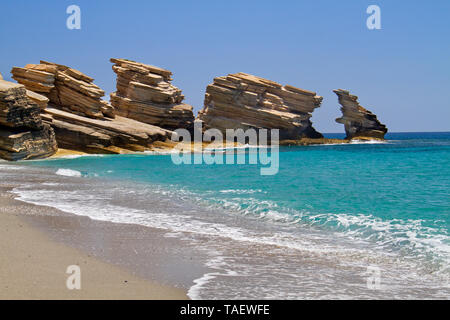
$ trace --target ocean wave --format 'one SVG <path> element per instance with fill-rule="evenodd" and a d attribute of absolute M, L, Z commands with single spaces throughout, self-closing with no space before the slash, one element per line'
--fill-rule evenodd
<path fill-rule="evenodd" d="M 5 164 L 7 165 L 0 165 L 0 169 L 11 170 L 20 170 L 21 168 L 22 167 L 10 164 Z"/>
<path fill-rule="evenodd" d="M 283 207 L 273 201 L 257 199 L 252 197 L 242 198 L 236 197 L 224 199 L 212 196 L 208 200 L 198 197 L 196 201 L 203 202 L 212 209 L 221 210 L 225 209 L 229 212 L 234 212 L 244 215 L 251 215 L 266 220 L 293 225 L 306 226 L 334 232 L 336 236 L 361 243 L 368 243 L 386 252 L 398 253 L 427 261 L 427 267 L 432 270 L 450 274 L 450 237 L 445 230 L 425 226 L 423 220 L 404 220 L 398 219 L 384 220 L 369 214 L 361 214 L 357 215 L 341 213 L 324 213 L 318 214 L 308 210 L 299 210 Z"/>
<path fill-rule="evenodd" d="M 355 139 L 350 141 L 349 144 L 385 144 L 389 143 L 388 141 L 372 140 L 359 140 Z"/>
<path fill-rule="evenodd" d="M 225 189 L 227 190 L 222 190 L 218 191 L 221 193 L 230 194 L 246 194 L 261 193 L 265 193 L 265 192 L 259 189 L 258 190 L 250 189 Z"/>
<path fill-rule="evenodd" d="M 316 213 L 312 210 L 300 210 L 284 207 L 274 201 L 258 199 L 256 195 L 263 192 L 259 189 L 224 189 L 217 192 L 210 191 L 199 194 L 175 185 L 163 186 L 156 185 L 142 190 L 125 188 L 120 193 L 145 199 L 148 193 L 156 194 L 175 203 L 182 201 L 192 201 L 209 210 L 225 213 L 230 216 L 239 215 L 284 225 L 315 230 L 320 237 L 326 237 L 327 232 L 333 232 L 335 236 L 343 240 L 350 240 L 356 243 L 368 245 L 380 251 L 418 259 L 427 262 L 425 267 L 431 272 L 449 273 L 450 255 L 450 238 L 446 231 L 427 226 L 420 220 L 407 220 L 395 219 L 387 220 L 367 214 L 323 213 Z M 238 241 L 259 243 L 319 253 L 339 251 L 343 248 L 328 246 L 317 246 L 316 243 L 281 232 L 263 236 L 257 232 L 251 232 L 247 229 L 222 223 L 203 221 L 192 215 L 174 215 L 169 213 L 152 211 L 105 204 L 112 196 L 100 193 L 91 194 L 82 191 L 42 190 L 32 190 L 25 188 L 17 188 L 13 191 L 19 196 L 19 200 L 56 207 L 61 210 L 80 215 L 87 215 L 94 219 L 123 223 L 135 223 L 163 229 L 173 233 L 187 232 L 216 237 L 223 237 Z M 60 176 L 77 177 L 84 176 L 80 171 L 59 168 L 57 172 Z"/>
<path fill-rule="evenodd" d="M 254 145 L 247 144 L 243 145 L 236 146 L 218 147 L 214 147 L 202 149 L 205 151 L 222 151 L 233 150 L 252 149 L 270 149 L 270 146 L 266 145 Z"/>
<path fill-rule="evenodd" d="M 69 213 L 84 216 L 88 216 L 93 219 L 118 223 L 134 223 L 150 227 L 167 230 L 173 233 L 181 232 L 230 239 L 235 241 L 257 243 L 307 251 L 313 253 L 347 252 L 351 249 L 328 246 L 318 247 L 306 239 L 299 239 L 283 232 L 276 234 L 263 234 L 238 226 L 232 226 L 217 222 L 203 221 L 191 215 L 172 214 L 151 209 L 147 210 L 113 205 L 108 202 L 114 196 L 110 195 L 93 194 L 89 191 L 76 190 L 72 191 L 41 189 L 36 189 L 32 186 L 16 187 L 12 192 L 17 195 L 18 200 L 38 205 L 50 206 Z"/>
<path fill-rule="evenodd" d="M 383 265 L 387 271 L 391 267 L 397 268 L 400 256 L 393 250 L 382 250 L 396 243 L 394 239 L 384 236 L 372 238 L 371 234 L 391 233 L 394 238 L 399 235 L 392 231 L 400 228 L 374 217 L 336 214 L 313 214 L 307 211 L 299 212 L 286 210 L 271 201 L 258 201 L 263 207 L 257 207 L 258 199 L 252 199 L 240 208 L 237 198 L 228 199 L 228 203 L 213 204 L 212 208 L 222 207 L 220 220 L 208 220 L 196 210 L 178 211 L 186 206 L 170 207 L 168 211 L 163 210 L 167 204 L 177 205 L 174 195 L 178 196 L 180 191 L 173 187 L 154 186 L 141 189 L 136 188 L 95 186 L 95 191 L 88 189 L 81 190 L 70 186 L 68 190 L 46 188 L 41 190 L 38 185 L 27 185 L 13 189 L 19 200 L 33 204 L 50 206 L 69 213 L 89 217 L 93 219 L 118 223 L 132 223 L 160 229 L 166 231 L 168 237 L 185 238 L 199 237 L 205 248 L 205 237 L 218 240 L 207 241 L 208 245 L 220 244 L 231 240 L 235 248 L 255 246 L 264 250 L 294 250 L 306 255 L 308 260 L 331 259 L 340 265 L 358 265 L 372 263 Z M 239 277 L 244 275 L 236 272 L 236 267 L 230 259 L 225 263 L 222 253 L 213 248 L 206 266 L 213 270 L 196 279 L 187 294 L 193 299 L 205 297 L 204 290 L 209 291 L 216 281 L 223 282 L 224 277 Z M 240 209 L 239 213 L 291 226 L 311 226 L 298 234 L 289 232 L 283 228 L 274 228 L 275 232 L 263 231 L 259 227 L 251 228 L 252 224 L 242 224 L 235 219 L 222 220 L 229 213 Z M 438 267 L 449 266 L 434 264 L 430 270 L 422 270 L 411 260 L 401 261 L 402 268 L 406 268 L 409 279 L 419 279 L 423 276 L 426 281 L 434 281 L 438 275 L 448 282 L 448 273 L 441 274 Z M 146 199 L 145 204 L 153 193 L 160 195 L 162 199 L 157 201 L 161 206 L 144 209 L 114 204 L 115 194 L 129 194 L 135 199 Z M 404 230 L 413 230 L 414 234 L 405 234 L 413 242 L 423 232 L 433 233 L 431 229 L 425 229 L 416 221 L 408 221 L 416 226 L 416 230 L 403 225 Z M 183 198 L 197 203 L 199 195 L 185 189 L 182 193 Z M 375 240 L 376 247 L 358 246 L 365 240 Z M 430 241 L 429 245 L 436 245 L 436 238 L 430 237 L 422 243 Z M 322 230 L 326 226 L 335 231 L 333 234 Z M 402 242 L 402 247 L 415 247 Z M 422 272 L 420 277 L 414 272 Z M 266 297 L 274 297 L 270 292 Z M 348 243 L 349 238 L 355 240 Z M 235 294 L 240 294 L 238 289 Z"/>

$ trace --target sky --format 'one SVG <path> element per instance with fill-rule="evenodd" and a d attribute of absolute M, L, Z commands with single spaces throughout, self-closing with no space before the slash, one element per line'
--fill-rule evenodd
<path fill-rule="evenodd" d="M 115 91 L 116 77 L 111 68 L 110 58 L 124 58 L 169 69 L 173 72 L 173 84 L 183 90 L 186 103 L 193 105 L 195 113 L 203 107 L 205 88 L 216 77 L 238 72 L 245 72 L 312 91 L 324 97 L 321 107 L 314 111 L 312 119 L 314 127 L 321 132 L 344 132 L 343 125 L 334 122 L 341 114 L 336 96 L 331 90 L 340 88 L 346 89 L 359 97 L 360 104 L 374 113 L 393 132 L 450 131 L 450 0 L 421 1 L 303 0 L 283 1 L 248 0 L 204 1 L 186 0 L 156 1 L 76 0 L 32 1 L 3 1 L 0 5 L 0 72 L 6 80 L 10 80 L 10 68 L 46 60 L 70 66 L 91 76 L 108 95 Z M 74 4 L 81 8 L 81 30 L 71 30 L 66 27 L 67 7 Z M 369 30 L 366 25 L 368 5 L 379 5 L 381 12 L 381 30 Z"/>

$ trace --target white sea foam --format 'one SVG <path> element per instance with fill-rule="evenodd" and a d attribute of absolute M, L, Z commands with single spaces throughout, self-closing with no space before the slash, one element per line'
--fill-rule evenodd
<path fill-rule="evenodd" d="M 201 292 L 204 286 L 219 276 L 238 276 L 239 274 L 233 270 L 229 269 L 229 267 L 222 256 L 218 256 L 211 258 L 207 261 L 206 266 L 217 271 L 211 272 L 206 273 L 199 278 L 194 280 L 195 285 L 191 286 L 188 291 L 187 296 L 193 300 L 197 300 L 202 299 Z"/>
<path fill-rule="evenodd" d="M 287 247 L 287 248 L 303 250 L 316 253 L 345 252 L 353 249 L 347 249 L 329 246 L 319 248 L 306 239 L 297 239 L 286 233 L 271 234 L 261 235 L 256 232 L 236 226 L 229 226 L 222 223 L 218 223 L 203 221 L 189 215 L 176 215 L 163 212 L 156 212 L 148 210 L 136 209 L 114 205 L 110 204 L 106 201 L 108 197 L 104 198 L 97 194 L 94 195 L 88 192 L 54 190 L 56 191 L 42 190 L 30 190 L 26 188 L 15 188 L 12 192 L 18 195 L 18 200 L 38 205 L 42 205 L 54 207 L 60 210 L 78 215 L 87 216 L 93 219 L 118 223 L 134 223 L 144 225 L 150 227 L 162 229 L 172 232 L 177 232 L 194 233 L 199 235 L 226 238 L 236 241 Z"/>
<path fill-rule="evenodd" d="M 350 144 L 384 144 L 388 143 L 388 141 L 372 140 L 352 140 L 351 142 L 350 140 Z"/>
<path fill-rule="evenodd" d="M 370 144 L 387 144 L 391 143 L 389 141 L 371 140 L 353 140 L 349 142 L 335 143 L 315 144 L 308 145 L 308 147 L 312 147 L 329 146 L 353 145 Z"/>
<path fill-rule="evenodd" d="M 79 155 L 73 154 L 75 155 L 67 155 L 56 158 L 58 159 L 75 159 L 83 157 L 83 155 Z"/>
<path fill-rule="evenodd" d="M 341 214 L 312 214 L 308 212 L 294 214 L 283 212 L 274 202 L 250 198 L 242 210 L 239 203 L 240 198 L 233 198 L 219 204 L 222 208 L 247 214 L 260 212 L 260 217 L 271 221 L 297 223 L 318 226 L 335 225 L 338 237 L 332 241 L 320 230 L 316 233 L 296 235 L 279 230 L 273 233 L 250 229 L 237 223 L 233 224 L 203 220 L 198 214 L 173 214 L 156 209 L 138 209 L 114 205 L 110 202 L 112 195 L 105 191 L 92 193 L 88 190 L 35 190 L 36 186 L 27 186 L 13 189 L 19 200 L 31 203 L 50 206 L 74 214 L 88 216 L 94 219 L 119 223 L 134 223 L 167 231 L 167 237 L 181 237 L 188 235 L 218 238 L 212 243 L 222 243 L 226 241 L 237 241 L 236 246 L 246 247 L 250 245 L 263 246 L 285 250 L 297 250 L 308 255 L 309 259 L 324 257 L 332 257 L 341 263 L 355 264 L 364 261 L 377 261 L 381 263 L 385 261 L 396 261 L 399 257 L 391 251 L 383 249 L 390 245 L 396 246 L 397 241 L 410 241 L 408 246 L 414 249 L 423 247 L 427 251 L 433 248 L 448 257 L 448 248 L 445 236 L 435 237 L 432 230 L 424 228 L 419 221 L 393 221 L 389 222 L 367 215 L 356 216 Z M 202 291 L 206 287 L 211 290 L 211 283 L 228 276 L 233 277 L 239 276 L 232 266 L 226 264 L 221 256 L 213 254 L 207 262 L 208 267 L 214 269 L 195 280 L 188 293 L 189 297 L 193 299 L 203 298 Z M 355 244 L 375 238 L 377 246 L 372 250 L 362 249 L 365 247 L 341 245 L 339 239 L 353 239 Z M 170 189 L 162 188 L 151 191 L 166 197 L 174 195 Z M 193 193 L 177 190 L 177 195 L 196 201 Z M 133 195 L 147 197 L 144 191 L 136 189 L 132 193 Z M 232 193 L 238 190 L 226 189 L 224 193 Z M 121 193 L 131 192 L 131 190 L 125 189 Z M 267 297 L 275 297 L 268 292 Z M 423 233 L 432 235 L 423 237 Z M 251 194 L 250 190 L 242 189 Z"/>
<path fill-rule="evenodd" d="M 221 147 L 215 147 L 205 148 L 204 151 L 220 151 L 233 150 L 252 149 L 264 149 L 269 148 L 270 150 L 270 146 L 264 145 L 253 145 L 245 144 L 245 145 Z"/>
<path fill-rule="evenodd" d="M 227 190 L 222 190 L 218 191 L 221 193 L 228 194 L 248 194 L 259 193 L 263 193 L 263 191 L 259 189 L 258 190 L 250 189 L 225 189 Z"/>
<path fill-rule="evenodd" d="M 82 173 L 78 171 L 70 169 L 67 169 L 61 168 L 56 171 L 56 174 L 62 176 L 77 177 L 81 177 L 82 175 Z"/>
<path fill-rule="evenodd" d="M 19 170 L 22 168 L 19 166 L 8 164 L 6 165 L 0 165 L 0 169 L 13 170 Z"/>

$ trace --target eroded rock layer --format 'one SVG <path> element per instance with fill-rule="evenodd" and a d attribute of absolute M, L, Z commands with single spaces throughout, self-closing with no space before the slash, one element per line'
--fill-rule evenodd
<path fill-rule="evenodd" d="M 203 121 L 205 129 L 213 128 L 220 129 L 224 134 L 226 129 L 236 129 L 241 128 L 245 130 L 249 128 L 262 129 L 280 129 L 280 139 L 321 138 L 321 134 L 314 129 L 310 120 L 313 110 L 321 105 L 322 98 L 313 92 L 287 85 L 283 86 L 275 82 L 269 80 L 244 73 L 237 73 L 215 78 L 213 83 L 207 86 L 204 103 L 204 107 L 199 113 L 198 118 Z"/>
<path fill-rule="evenodd" d="M 47 107 L 46 112 L 42 116 L 45 122 L 51 125 L 55 132 L 59 147 L 72 150 L 76 150 L 91 153 L 120 153 L 128 151 L 143 151 L 148 150 L 155 141 L 164 141 L 170 138 L 171 131 L 116 115 L 115 119 L 104 120 L 85 117 L 51 107 Z"/>
<path fill-rule="evenodd" d="M 50 103 L 55 107 L 69 112 L 92 118 L 101 119 L 107 117 L 114 118 L 114 111 L 109 103 L 101 99 L 106 93 L 93 83 L 94 79 L 75 69 L 62 65 L 44 61 L 40 61 L 40 64 L 28 64 L 24 68 L 14 67 L 11 71 L 13 79 L 22 84 L 29 90 L 42 95 L 48 98 Z M 47 103 L 41 101 L 41 107 Z"/>
<path fill-rule="evenodd" d="M 332 91 L 337 94 L 343 116 L 340 118 L 336 119 L 336 122 L 344 124 L 347 137 L 347 139 L 368 138 L 384 139 L 384 137 L 388 130 L 385 125 L 381 123 L 377 118 L 377 116 L 359 105 L 357 96 L 350 94 L 348 90 L 338 89 Z"/>
<path fill-rule="evenodd" d="M 91 153 L 119 153 L 131 151 L 144 151 L 150 149 L 153 142 L 158 141 L 164 141 L 170 138 L 170 131 L 138 121 L 115 115 L 113 107 L 101 99 L 105 92 L 93 83 L 94 79 L 74 69 L 61 65 L 42 61 L 37 65 L 28 65 L 24 68 L 13 68 L 11 72 L 14 79 L 23 84 L 29 89 L 26 93 L 29 101 L 39 105 L 42 119 L 54 129 L 59 148 L 63 148 Z M 35 111 L 39 114 L 39 108 Z"/>
<path fill-rule="evenodd" d="M 172 72 L 157 67 L 123 59 L 115 59 L 113 58 L 109 60 L 114 64 L 112 68 L 117 75 L 117 91 L 111 94 L 111 103 L 118 115 L 165 128 L 173 130 L 179 128 L 192 128 L 194 119 L 192 110 L 192 106 L 182 103 L 184 97 L 181 90 L 171 84 L 172 77 Z"/>
<path fill-rule="evenodd" d="M 23 85 L 18 84 L 2 80 L 0 80 L 0 157 L 7 160 L 14 160 L 44 158 L 50 156 L 55 153 L 57 149 L 57 145 L 54 132 L 49 125 L 43 123 L 40 114 L 40 107 L 28 99 L 27 95 L 27 91 Z"/>

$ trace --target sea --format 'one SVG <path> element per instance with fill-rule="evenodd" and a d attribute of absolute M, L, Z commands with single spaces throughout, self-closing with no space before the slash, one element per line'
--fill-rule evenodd
<path fill-rule="evenodd" d="M 105 221 L 137 224 L 162 230 L 166 237 L 178 238 L 202 253 L 208 272 L 193 281 L 187 293 L 191 299 L 450 299 L 450 132 L 436 133 L 388 133 L 385 142 L 372 141 L 338 145 L 279 147 L 279 172 L 274 175 L 261 175 L 260 164 L 175 164 L 169 154 L 91 155 L 12 163 L 0 162 L 2 181 L 25 181 L 12 190 L 17 199 L 30 203 L 54 207 L 66 212 Z M 45 183 L 31 183 L 26 179 L 16 179 L 31 174 Z M 326 134 L 327 138 L 343 138 L 343 134 Z M 255 151 L 243 148 L 239 151 L 248 154 Z"/>

